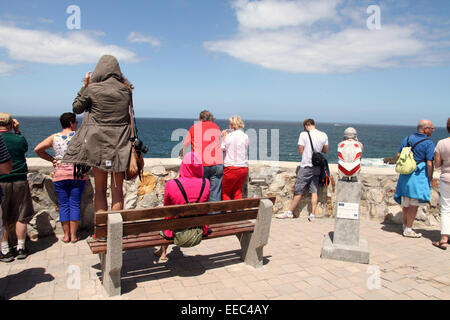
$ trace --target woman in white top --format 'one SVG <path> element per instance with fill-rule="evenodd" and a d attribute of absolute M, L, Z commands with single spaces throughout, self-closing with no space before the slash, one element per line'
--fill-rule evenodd
<path fill-rule="evenodd" d="M 86 176 L 83 175 L 78 181 L 74 179 L 74 172 L 73 164 L 65 163 L 60 163 L 67 149 L 70 142 L 74 136 L 77 128 L 77 122 L 75 113 L 68 112 L 61 115 L 60 120 L 62 131 L 51 135 L 36 146 L 34 150 L 39 157 L 52 163 L 54 167 L 54 174 L 53 181 L 58 200 L 60 220 L 64 232 L 64 236 L 61 240 L 66 243 L 70 242 L 74 243 L 78 241 L 77 232 L 79 223 L 81 219 L 81 200 L 86 182 Z M 53 147 L 54 157 L 45 151 Z"/>
<path fill-rule="evenodd" d="M 242 199 L 242 189 L 248 173 L 248 152 L 249 140 L 248 135 L 243 132 L 243 128 L 245 127 L 243 120 L 238 116 L 229 117 L 229 134 L 226 129 L 222 131 L 222 139 L 221 148 L 224 153 L 224 169 L 222 185 L 222 200 Z"/>
<path fill-rule="evenodd" d="M 446 250 L 449 242 L 450 226 L 450 137 L 439 141 L 435 149 L 434 164 L 436 168 L 441 167 L 440 184 L 440 200 L 441 222 L 441 239 L 437 242 L 433 242 L 433 245 L 441 249 Z M 447 119 L 447 129 L 450 134 L 450 118 Z"/>

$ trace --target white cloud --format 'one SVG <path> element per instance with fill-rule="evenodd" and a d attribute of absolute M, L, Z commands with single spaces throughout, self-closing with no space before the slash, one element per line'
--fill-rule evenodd
<path fill-rule="evenodd" d="M 14 70 L 17 69 L 17 66 L 6 63 L 2 61 L 0 61 L 0 76 L 6 76 L 11 75 Z"/>
<path fill-rule="evenodd" d="M 99 33 L 92 33 L 81 31 L 68 32 L 67 34 L 57 34 L 46 31 L 23 29 L 15 26 L 7 25 L 1 25 L 0 30 L 0 48 L 5 48 L 8 52 L 10 58 L 15 60 L 40 63 L 53 64 L 66 64 L 70 65 L 74 64 L 91 63 L 97 62 L 100 57 L 105 54 L 110 54 L 115 56 L 119 61 L 134 62 L 138 60 L 137 55 L 131 51 L 120 46 L 103 44 L 96 37 Z"/>
<path fill-rule="evenodd" d="M 297 1 L 273 0 L 257 1 L 239 0 L 234 2 L 233 6 L 235 9 L 240 28 L 249 29 L 276 29 L 289 26 L 310 25 L 320 20 L 333 19 L 337 14 L 336 7 L 342 0 L 331 0 L 321 1 L 313 0 Z"/>
<path fill-rule="evenodd" d="M 147 43 L 153 46 L 154 47 L 160 47 L 162 44 L 159 40 L 153 37 L 144 35 L 144 34 L 137 32 L 131 32 L 128 37 L 128 41 L 132 43 Z"/>
<path fill-rule="evenodd" d="M 445 54 L 433 52 L 439 45 L 437 40 L 432 42 L 423 35 L 428 32 L 422 25 L 414 24 L 391 25 L 383 24 L 381 30 L 369 30 L 366 25 L 366 20 L 369 16 L 360 5 L 356 6 L 343 0 L 327 0 L 323 1 L 297 0 L 293 1 L 279 0 L 263 0 L 259 1 L 239 0 L 233 4 L 239 25 L 238 33 L 229 39 L 205 42 L 204 47 L 208 50 L 227 54 L 237 59 L 273 70 L 301 73 L 343 73 L 408 65 L 434 65 L 442 62 Z"/>

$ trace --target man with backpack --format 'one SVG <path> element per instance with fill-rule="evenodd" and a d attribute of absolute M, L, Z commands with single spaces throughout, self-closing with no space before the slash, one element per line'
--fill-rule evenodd
<path fill-rule="evenodd" d="M 397 154 L 397 159 L 399 159 L 401 154 L 412 152 L 415 164 L 415 168 L 410 174 L 400 174 L 394 198 L 396 202 L 402 206 L 403 224 L 403 237 L 419 238 L 423 235 L 412 230 L 413 223 L 417 213 L 418 207 L 430 202 L 431 193 L 431 189 L 430 185 L 432 180 L 433 170 L 434 151 L 435 147 L 433 141 L 429 139 L 435 129 L 430 120 L 421 120 L 417 127 L 417 132 L 405 138 L 402 143 Z M 402 168 L 398 165 L 396 171 L 402 172 Z"/>
<path fill-rule="evenodd" d="M 309 222 L 314 219 L 318 201 L 318 191 L 319 181 L 322 169 L 325 164 L 325 160 L 321 154 L 321 152 L 327 154 L 328 152 L 328 139 L 327 134 L 316 129 L 314 119 L 306 119 L 303 123 L 305 131 L 300 134 L 298 145 L 298 153 L 302 155 L 302 159 L 294 189 L 294 197 L 289 209 L 285 212 L 279 214 L 275 217 L 279 219 L 293 218 L 293 212 L 300 202 L 308 186 L 312 197 L 311 198 L 312 211 L 308 218 Z"/>

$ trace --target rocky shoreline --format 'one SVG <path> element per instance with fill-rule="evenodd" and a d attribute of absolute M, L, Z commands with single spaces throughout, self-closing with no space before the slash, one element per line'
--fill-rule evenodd
<path fill-rule="evenodd" d="M 31 190 L 34 208 L 36 213 L 29 225 L 28 232 L 31 239 L 56 234 L 62 234 L 55 191 L 52 182 L 53 168 L 50 163 L 38 158 L 28 158 L 27 162 L 29 170 L 28 179 Z M 372 220 L 381 222 L 402 224 L 401 208 L 393 199 L 398 176 L 393 168 L 362 167 L 360 179 L 363 185 L 363 194 L 361 202 L 361 219 Z M 278 213 L 287 209 L 292 199 L 298 162 L 249 161 L 249 179 L 244 188 L 244 192 L 248 197 L 275 196 L 277 199 L 274 206 L 274 214 Z M 125 209 L 138 208 L 149 208 L 163 205 L 164 188 L 167 181 L 177 177 L 181 160 L 177 159 L 145 159 L 144 177 L 142 183 L 137 180 L 124 183 Z M 89 231 L 93 230 L 94 216 L 93 198 L 94 192 L 94 180 L 91 172 L 82 199 L 82 209 L 80 228 Z M 439 228 L 439 188 L 432 188 L 431 203 L 423 208 L 419 208 L 416 223 Z M 334 217 L 335 213 L 336 192 L 331 184 L 328 188 L 323 188 L 319 190 L 318 218 L 329 218 Z M 310 211 L 310 196 L 306 196 L 301 202 L 295 213 L 305 217 Z M 337 171 L 336 165 L 330 164 L 331 176 L 337 181 Z M 439 179 L 439 173 L 435 171 L 434 178 Z"/>

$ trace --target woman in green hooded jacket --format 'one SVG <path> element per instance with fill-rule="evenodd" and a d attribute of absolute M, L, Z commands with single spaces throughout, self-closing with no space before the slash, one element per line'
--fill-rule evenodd
<path fill-rule="evenodd" d="M 123 182 L 130 158 L 131 146 L 130 136 L 131 132 L 129 106 L 133 87 L 122 74 L 117 59 L 110 55 L 103 55 L 99 61 L 93 73 L 89 72 L 85 75 L 84 83 L 73 104 L 73 112 L 77 114 L 84 113 L 83 121 L 81 126 L 72 140 L 64 156 L 63 161 L 93 168 L 95 187 L 95 194 L 94 198 L 95 212 L 108 211 L 106 192 L 108 174 L 111 173 L 111 191 L 112 199 L 111 210 L 122 210 L 124 205 L 123 188 Z"/>

